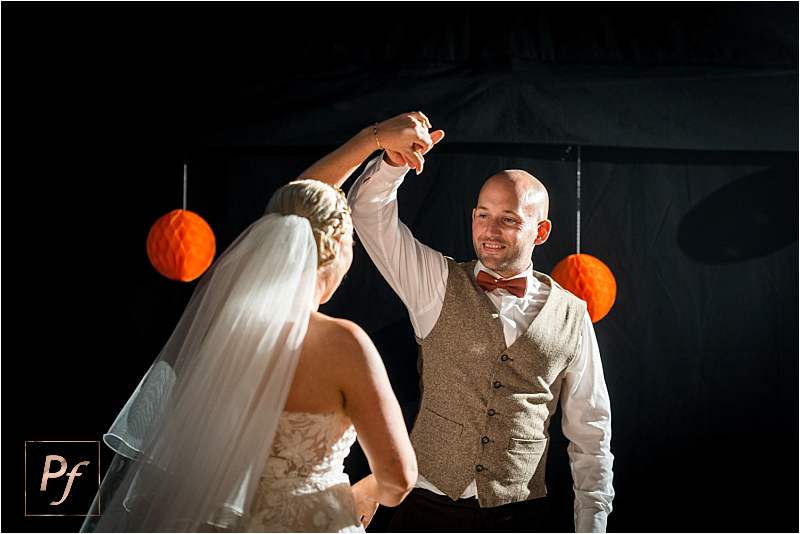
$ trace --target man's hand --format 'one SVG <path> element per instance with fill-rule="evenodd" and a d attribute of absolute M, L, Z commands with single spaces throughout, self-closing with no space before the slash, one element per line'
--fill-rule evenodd
<path fill-rule="evenodd" d="M 424 163 L 423 155 L 427 152 L 446 135 L 442 129 L 430 133 L 431 124 L 428 118 L 421 112 L 411 112 L 402 114 L 377 124 L 377 134 L 378 140 L 385 150 L 384 161 L 394 166 L 408 166 L 415 169 L 418 175 L 423 171 Z"/>
<path fill-rule="evenodd" d="M 352 490 L 357 513 L 364 527 L 368 526 L 377 510 L 379 505 L 379 491 L 377 481 L 374 476 L 371 474 L 352 486 Z"/>

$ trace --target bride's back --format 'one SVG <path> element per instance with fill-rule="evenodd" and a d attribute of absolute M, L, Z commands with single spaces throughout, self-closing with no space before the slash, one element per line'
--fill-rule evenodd
<path fill-rule="evenodd" d="M 337 370 L 349 367 L 347 354 L 355 349 L 348 340 L 348 323 L 312 312 L 286 405 L 279 422 L 251 510 L 243 530 L 266 532 L 363 532 L 351 490 L 349 477 L 344 471 L 344 460 L 356 438 L 356 432 L 350 418 L 344 413 L 344 385 Z"/>
<path fill-rule="evenodd" d="M 359 372 L 351 367 L 358 355 L 352 353 L 360 350 L 353 338 L 352 328 L 359 328 L 348 321 L 333 318 L 314 311 L 310 318 L 307 332 L 285 408 L 289 412 L 303 412 L 316 413 L 345 412 L 344 388 L 348 377 L 343 375 Z"/>

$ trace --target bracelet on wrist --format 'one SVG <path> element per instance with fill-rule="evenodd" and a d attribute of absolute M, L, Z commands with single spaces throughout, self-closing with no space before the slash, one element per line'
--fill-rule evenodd
<path fill-rule="evenodd" d="M 381 144 L 378 137 L 378 122 L 374 123 L 372 127 L 373 131 L 373 135 L 378 149 L 379 149 L 383 150 L 384 148 Z"/>

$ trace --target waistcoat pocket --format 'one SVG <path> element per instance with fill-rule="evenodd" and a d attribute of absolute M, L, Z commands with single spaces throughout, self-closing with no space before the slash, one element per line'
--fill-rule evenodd
<path fill-rule="evenodd" d="M 423 454 L 427 453 L 429 454 L 441 449 L 443 444 L 455 442 L 460 438 L 463 431 L 463 425 L 457 422 L 447 418 L 428 408 L 422 408 L 413 429 L 412 434 L 413 440 Z"/>
<path fill-rule="evenodd" d="M 536 440 L 516 438 L 511 437 L 509 442 L 508 451 L 513 453 L 526 454 L 542 454 L 545 448 L 547 442 L 547 438 L 540 439 Z"/>

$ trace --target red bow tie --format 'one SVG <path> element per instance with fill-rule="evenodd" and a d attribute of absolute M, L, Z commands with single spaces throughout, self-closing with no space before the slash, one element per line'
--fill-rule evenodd
<path fill-rule="evenodd" d="M 476 281 L 479 286 L 486 291 L 491 291 L 497 289 L 504 289 L 518 298 L 522 298 L 525 295 L 527 287 L 527 277 L 522 277 L 507 279 L 497 279 L 485 271 L 482 270 L 478 273 Z"/>

